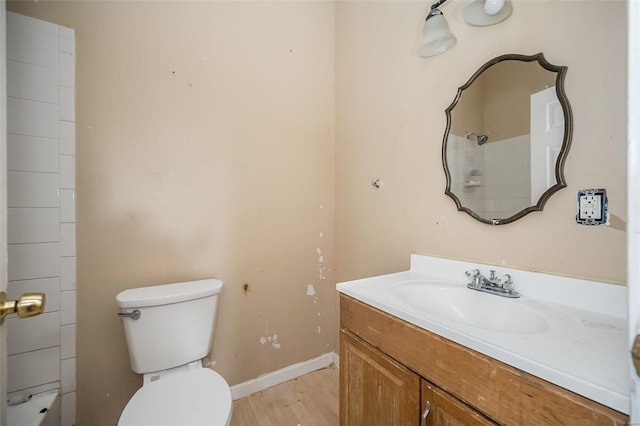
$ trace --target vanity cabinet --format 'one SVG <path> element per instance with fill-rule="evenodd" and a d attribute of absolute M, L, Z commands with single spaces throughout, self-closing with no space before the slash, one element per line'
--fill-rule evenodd
<path fill-rule="evenodd" d="M 391 425 L 406 426 L 414 426 L 420 410 L 420 389 L 421 379 L 418 375 L 379 351 L 342 329 L 340 337 L 341 350 L 340 367 L 340 413 L 341 425 L 387 426 Z"/>
<path fill-rule="evenodd" d="M 426 424 L 430 426 L 453 425 L 627 425 L 629 420 L 626 415 L 411 324 L 341 293 L 340 310 L 341 335 L 340 340 L 340 426 L 420 425 L 422 412 L 429 401 L 430 409 Z"/>
<path fill-rule="evenodd" d="M 498 424 L 483 416 L 481 413 L 426 380 L 423 379 L 421 393 L 423 410 L 429 405 L 429 411 L 421 426 L 455 426 L 459 425 L 472 426 L 495 426 Z M 421 416 L 425 415 L 424 411 Z"/>
<path fill-rule="evenodd" d="M 451 425 L 480 426 L 491 426 L 497 424 L 487 419 L 478 412 L 378 350 L 344 329 L 340 333 L 341 355 L 340 378 L 340 413 L 341 425 L 396 426 L 447 426 Z M 421 420 L 427 406 L 430 407 L 425 422 Z"/>

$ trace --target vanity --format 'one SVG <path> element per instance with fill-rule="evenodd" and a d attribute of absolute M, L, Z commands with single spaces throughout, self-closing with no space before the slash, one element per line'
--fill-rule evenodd
<path fill-rule="evenodd" d="M 534 425 L 620 425 L 628 424 L 629 360 L 626 345 L 626 288 L 609 284 L 428 256 L 412 255 L 409 271 L 337 284 L 340 295 L 340 425 L 490 425 L 501 424 Z M 521 298 L 507 298 L 468 289 L 465 271 L 476 269 L 486 273 L 492 268 L 499 275 L 509 274 Z"/>

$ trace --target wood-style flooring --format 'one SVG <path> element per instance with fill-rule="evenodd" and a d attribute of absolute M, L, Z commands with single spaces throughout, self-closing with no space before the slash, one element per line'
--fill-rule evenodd
<path fill-rule="evenodd" d="M 339 424 L 339 375 L 337 367 L 331 366 L 324 369 L 316 371 L 249 396 L 234 401 L 231 426 L 335 426 Z"/>

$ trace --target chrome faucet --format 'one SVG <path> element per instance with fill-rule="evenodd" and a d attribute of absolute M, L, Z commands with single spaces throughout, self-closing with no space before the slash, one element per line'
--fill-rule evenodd
<path fill-rule="evenodd" d="M 478 269 L 465 271 L 465 275 L 472 280 L 467 286 L 468 288 L 505 297 L 514 298 L 520 297 L 520 294 L 514 290 L 514 285 L 510 275 L 506 274 L 502 277 L 497 277 L 494 270 L 490 270 L 490 275 L 488 278 L 483 276 Z"/>

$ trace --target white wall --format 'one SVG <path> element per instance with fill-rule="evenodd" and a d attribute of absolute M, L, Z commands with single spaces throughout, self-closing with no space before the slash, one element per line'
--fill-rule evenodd
<path fill-rule="evenodd" d="M 6 169 L 6 56 L 6 13 L 4 3 L 0 8 L 0 189 L 0 291 L 6 291 L 7 285 L 7 236 L 6 234 L 7 226 L 6 189 L 7 185 L 6 178 L 7 174 Z M 7 352 L 6 350 L 7 336 L 7 326 L 0 326 L 0 401 L 6 401 Z M 6 411 L 2 403 L 0 406 L 0 425 L 6 425 Z"/>
<path fill-rule="evenodd" d="M 627 154 L 628 212 L 629 217 L 628 246 L 627 258 L 629 267 L 628 266 L 629 331 L 629 348 L 633 345 L 636 336 L 640 331 L 639 315 L 640 303 L 640 263 L 636 261 L 640 255 L 640 124 L 638 120 L 640 113 L 640 61 L 640 3 L 631 1 L 627 3 L 628 19 L 628 50 L 627 79 L 628 83 L 627 112 L 628 149 Z M 640 377 L 634 373 L 634 369 L 630 364 L 631 384 L 631 409 L 630 424 L 636 424 L 640 422 Z"/>
<path fill-rule="evenodd" d="M 8 391 L 10 400 L 54 388 L 62 388 L 62 425 L 75 424 L 76 357 L 75 344 L 75 253 L 74 160 L 74 30 L 12 13 L 7 14 L 7 73 L 8 135 L 7 140 L 8 198 L 8 293 L 10 298 L 18 298 L 24 292 L 44 292 L 46 296 L 45 311 L 42 315 L 25 320 L 14 318 L 8 319 Z"/>

